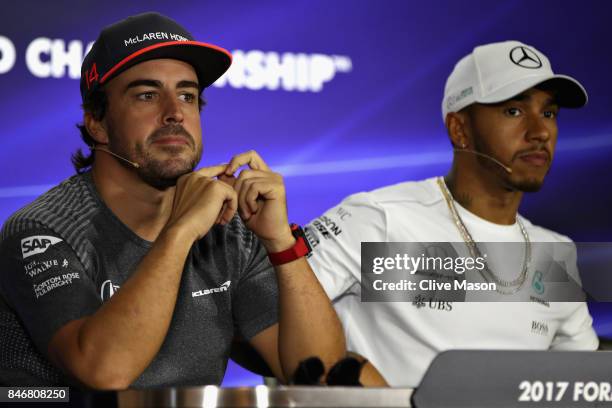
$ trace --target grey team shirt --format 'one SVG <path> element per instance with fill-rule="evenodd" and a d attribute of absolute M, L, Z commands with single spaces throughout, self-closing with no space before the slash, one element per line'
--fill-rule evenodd
<path fill-rule="evenodd" d="M 46 352 L 50 340 L 55 332 L 69 321 L 91 315 L 125 283 L 153 244 L 140 238 L 119 221 L 100 199 L 91 180 L 91 175 L 87 173 L 71 177 L 10 217 L 2 228 L 0 247 L 0 383 L 15 385 L 64 383 L 68 380 L 47 361 Z M 180 385 L 219 384 L 223 378 L 233 336 L 238 334 L 248 339 L 277 322 L 278 291 L 275 273 L 259 240 L 235 217 L 227 226 L 214 226 L 207 235 L 193 245 L 186 260 L 172 322 L 160 351 L 149 366 L 133 385 L 137 387 Z M 166 290 L 160 283 L 159 292 Z"/>

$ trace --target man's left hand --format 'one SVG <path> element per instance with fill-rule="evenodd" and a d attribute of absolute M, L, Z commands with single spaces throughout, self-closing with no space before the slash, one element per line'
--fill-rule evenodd
<path fill-rule="evenodd" d="M 238 212 L 248 228 L 254 232 L 262 241 L 262 243 L 268 252 L 278 252 L 290 248 L 295 242 L 290 229 L 288 221 L 285 188 L 281 174 L 273 173 L 256 151 L 250 151 L 234 156 L 230 161 L 225 172 L 226 176 L 231 177 L 241 167 L 245 165 L 249 168 L 242 170 L 235 181 L 233 186 L 238 196 Z"/>

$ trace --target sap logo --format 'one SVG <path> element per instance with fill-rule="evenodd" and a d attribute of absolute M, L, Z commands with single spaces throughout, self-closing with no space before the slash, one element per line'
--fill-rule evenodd
<path fill-rule="evenodd" d="M 231 281 L 227 281 L 220 286 L 221 287 L 216 288 L 199 290 L 199 291 L 192 292 L 192 297 L 196 297 L 201 296 L 208 295 L 212 293 L 222 292 L 227 291 L 231 283 Z"/>
<path fill-rule="evenodd" d="M 106 301 L 112 297 L 120 287 L 119 285 L 113 284 L 111 280 L 105 280 L 101 286 L 100 292 L 100 296 L 102 301 Z"/>
<path fill-rule="evenodd" d="M 56 237 L 43 235 L 41 236 L 32 236 L 25 238 L 21 240 L 21 247 L 23 259 L 37 254 L 44 253 L 50 246 L 62 241 L 62 239 Z"/>

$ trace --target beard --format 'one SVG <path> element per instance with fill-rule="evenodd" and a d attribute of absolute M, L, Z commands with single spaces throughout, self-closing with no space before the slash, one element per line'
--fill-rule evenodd
<path fill-rule="evenodd" d="M 477 160 L 482 167 L 497 174 L 503 181 L 508 190 L 519 191 L 526 193 L 538 192 L 542 188 L 545 177 L 550 169 L 550 165 L 546 170 L 543 176 L 539 178 L 531 175 L 525 175 L 517 174 L 515 170 L 510 174 L 498 164 L 485 157 L 477 156 Z M 492 157 L 498 160 L 497 155 L 479 138 L 475 138 L 474 143 L 474 150 L 479 153 Z M 514 161 L 520 152 L 513 156 L 512 162 Z M 508 165 L 506 163 L 500 160 L 504 165 Z"/>
<path fill-rule="evenodd" d="M 126 138 L 109 136 L 109 150 L 138 164 L 138 169 L 124 161 L 120 160 L 121 164 L 135 171 L 144 182 L 158 190 L 164 190 L 176 185 L 178 178 L 193 171 L 201 159 L 201 149 L 196 149 L 194 138 L 181 124 L 174 124 L 165 127 L 159 128 L 146 138 L 144 143 L 139 143 L 132 147 L 121 142 Z M 187 140 L 188 145 L 163 145 L 152 147 L 152 145 L 157 139 L 171 135 L 182 136 Z M 162 148 L 164 157 L 153 150 Z M 190 149 L 192 154 L 184 155 L 186 149 Z"/>
<path fill-rule="evenodd" d="M 529 193 L 538 192 L 542 187 L 545 179 L 528 178 L 524 178 L 517 181 L 510 180 L 514 189 L 518 190 L 525 193 Z"/>

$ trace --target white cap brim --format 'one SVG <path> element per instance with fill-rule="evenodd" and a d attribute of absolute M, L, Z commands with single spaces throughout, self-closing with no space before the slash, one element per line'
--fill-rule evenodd
<path fill-rule="evenodd" d="M 553 91 L 555 98 L 555 102 L 561 107 L 578 108 L 584 106 L 588 100 L 588 95 L 584 87 L 578 81 L 571 77 L 564 75 L 551 75 L 543 76 L 540 75 L 523 78 L 506 85 L 490 93 L 486 97 L 476 98 L 474 102 L 486 104 L 502 102 L 508 100 L 533 87 L 540 85 L 546 89 Z"/>

